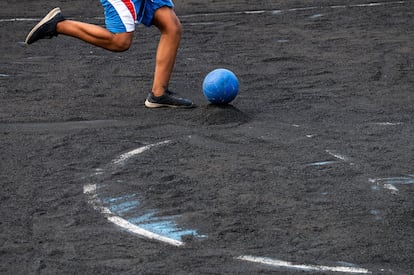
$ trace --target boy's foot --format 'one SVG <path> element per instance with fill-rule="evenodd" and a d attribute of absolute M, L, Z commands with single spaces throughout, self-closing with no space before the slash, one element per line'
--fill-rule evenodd
<path fill-rule="evenodd" d="M 145 106 L 149 108 L 171 107 L 172 108 L 193 108 L 197 106 L 190 100 L 178 97 L 172 92 L 168 90 L 166 90 L 164 94 L 161 96 L 157 97 L 151 92 L 148 96 L 145 102 Z"/>
<path fill-rule="evenodd" d="M 57 36 L 58 34 L 56 29 L 57 23 L 65 20 L 66 19 L 62 16 L 60 8 L 55 8 L 49 12 L 30 32 L 27 36 L 25 40 L 26 44 L 31 44 L 35 42 L 40 39 L 48 38 L 52 38 L 53 36 Z"/>

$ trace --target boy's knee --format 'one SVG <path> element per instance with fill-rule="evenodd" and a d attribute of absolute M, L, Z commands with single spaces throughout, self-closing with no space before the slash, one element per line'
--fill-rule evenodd
<path fill-rule="evenodd" d="M 174 23 L 166 25 L 164 32 L 168 34 L 173 35 L 176 37 L 180 38 L 182 34 L 182 26 L 179 20 L 177 19 L 178 20 L 174 20 Z"/>
<path fill-rule="evenodd" d="M 174 31 L 176 35 L 181 37 L 182 31 L 182 26 L 179 20 L 177 18 L 177 21 L 174 27 Z"/>
<path fill-rule="evenodd" d="M 126 51 L 129 50 L 130 47 L 132 43 L 129 41 L 118 41 L 115 46 L 115 51 L 120 52 Z"/>
<path fill-rule="evenodd" d="M 118 34 L 114 37 L 113 44 L 113 51 L 117 52 L 121 52 L 126 51 L 131 47 L 132 43 L 132 33 L 121 33 L 123 34 Z"/>
<path fill-rule="evenodd" d="M 176 36 L 177 37 L 181 37 L 182 31 L 182 27 L 181 23 L 175 13 L 171 8 L 165 7 L 157 10 L 155 14 L 153 23 L 157 26 L 162 33 Z"/>

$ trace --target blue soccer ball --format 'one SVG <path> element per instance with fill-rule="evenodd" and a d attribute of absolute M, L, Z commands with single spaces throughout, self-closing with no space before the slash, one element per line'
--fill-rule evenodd
<path fill-rule="evenodd" d="M 214 104 L 228 104 L 237 96 L 239 88 L 239 83 L 237 78 L 235 74 L 231 71 L 226 69 L 220 68 L 212 71 L 206 76 L 203 82 L 203 93 L 207 100 Z"/>

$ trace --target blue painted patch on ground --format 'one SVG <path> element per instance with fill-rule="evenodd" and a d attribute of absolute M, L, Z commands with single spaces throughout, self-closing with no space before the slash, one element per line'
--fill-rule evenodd
<path fill-rule="evenodd" d="M 207 237 L 199 234 L 196 230 L 182 228 L 178 226 L 176 221 L 181 215 L 165 216 L 158 216 L 158 210 L 149 210 L 140 215 L 136 213 L 142 213 L 142 209 L 138 209 L 141 204 L 137 194 L 129 194 L 124 196 L 112 197 L 106 197 L 102 199 L 103 206 L 109 209 L 114 214 L 126 220 L 131 223 L 149 231 L 165 237 L 179 241 L 181 241 L 184 236 L 189 236 L 189 235 L 200 238 Z"/>

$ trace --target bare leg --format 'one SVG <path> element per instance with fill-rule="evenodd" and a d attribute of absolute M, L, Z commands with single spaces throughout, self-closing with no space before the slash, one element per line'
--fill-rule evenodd
<path fill-rule="evenodd" d="M 65 20 L 57 24 L 57 33 L 74 37 L 82 40 L 91 44 L 108 50 L 113 51 L 119 52 L 128 50 L 132 43 L 133 37 L 134 32 L 128 32 L 115 34 L 102 27 L 96 25 L 70 20 Z"/>
<path fill-rule="evenodd" d="M 168 7 L 162 7 L 156 11 L 154 15 L 153 24 L 160 30 L 161 34 L 156 56 L 156 63 L 153 84 L 152 91 L 155 96 L 161 96 L 168 87 L 170 79 L 174 66 L 178 48 L 180 42 L 182 30 L 181 23 L 173 10 Z"/>

